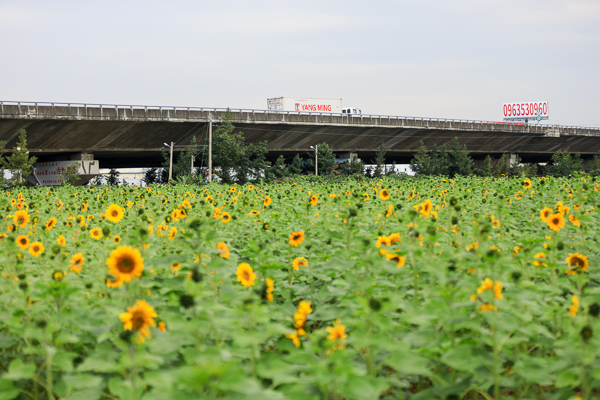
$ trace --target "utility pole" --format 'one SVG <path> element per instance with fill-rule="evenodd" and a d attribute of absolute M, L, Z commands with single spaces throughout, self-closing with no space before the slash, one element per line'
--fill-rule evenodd
<path fill-rule="evenodd" d="M 208 163 L 208 179 L 209 183 L 212 182 L 212 119 L 210 111 L 209 113 L 209 153 L 208 158 L 209 156 Z"/>
<path fill-rule="evenodd" d="M 171 183 L 172 177 L 172 172 L 173 156 L 173 152 L 174 142 L 171 142 L 170 149 L 170 157 L 169 174 L 169 183 Z"/>
<path fill-rule="evenodd" d="M 192 177 L 194 173 L 194 159 L 195 157 L 193 153 L 191 155 L 191 173 Z"/>
<path fill-rule="evenodd" d="M 318 145 L 315 145 L 315 176 L 318 176 L 318 157 L 317 159 L 318 153 Z"/>

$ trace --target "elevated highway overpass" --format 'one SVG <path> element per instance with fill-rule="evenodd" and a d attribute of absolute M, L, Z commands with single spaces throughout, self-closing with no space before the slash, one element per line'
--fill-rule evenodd
<path fill-rule="evenodd" d="M 449 148 L 456 136 L 461 146 L 465 145 L 473 158 L 479 159 L 488 154 L 498 158 L 504 153 L 517 154 L 526 162 L 546 162 L 559 149 L 581 154 L 583 158 L 590 158 L 600 152 L 600 129 L 568 126 L 506 124 L 497 122 L 370 115 L 355 117 L 340 114 L 297 112 L 278 112 L 262 110 L 231 109 L 232 121 L 238 131 L 243 131 L 246 143 L 256 143 L 267 141 L 268 157 L 273 160 L 281 154 L 291 158 L 297 153 L 311 152 L 310 146 L 327 142 L 338 155 L 357 153 L 360 158 L 367 161 L 374 159 L 376 151 L 383 141 L 388 162 L 407 163 L 418 150 L 421 140 L 429 148 L 445 144 Z M 19 130 L 27 129 L 28 149 L 42 161 L 66 160 L 83 153 L 99 161 L 102 168 L 159 166 L 162 162 L 161 149 L 165 149 L 163 143 L 176 142 L 176 151 L 190 144 L 194 135 L 200 145 L 205 143 L 209 118 L 218 124 L 226 109 L 187 107 L 166 107 L 19 102 L 0 101 L 0 139 L 7 142 L 7 149 L 11 150 L 16 142 Z"/>

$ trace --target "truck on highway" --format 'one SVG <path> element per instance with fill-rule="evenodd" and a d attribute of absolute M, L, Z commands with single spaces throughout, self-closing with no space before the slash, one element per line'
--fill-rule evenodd
<path fill-rule="evenodd" d="M 268 98 L 267 100 L 268 110 L 279 111 L 294 111 L 317 112 L 342 113 L 342 99 L 326 99 L 304 98 L 282 97 L 275 98 Z"/>

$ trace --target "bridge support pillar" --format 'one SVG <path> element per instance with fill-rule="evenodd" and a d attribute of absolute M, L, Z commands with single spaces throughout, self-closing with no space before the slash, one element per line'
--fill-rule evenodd
<path fill-rule="evenodd" d="M 510 168 L 517 165 L 517 155 L 515 154 L 507 154 L 507 168 Z"/>
<path fill-rule="evenodd" d="M 70 160 L 51 161 L 43 162 L 38 162 L 33 165 L 33 172 L 27 179 L 31 185 L 52 186 L 60 186 L 64 181 L 62 175 L 71 164 L 79 163 L 79 179 L 74 185 L 79 186 L 84 185 L 99 174 L 99 161 L 94 159 L 93 154 L 85 153 L 79 153 L 70 156 Z"/>

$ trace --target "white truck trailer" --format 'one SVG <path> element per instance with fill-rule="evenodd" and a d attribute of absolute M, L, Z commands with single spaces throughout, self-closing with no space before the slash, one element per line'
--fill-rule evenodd
<path fill-rule="evenodd" d="M 303 98 L 281 97 L 271 98 L 267 99 L 268 110 L 279 111 L 294 111 L 317 112 L 342 113 L 342 99 L 325 99 Z"/>

